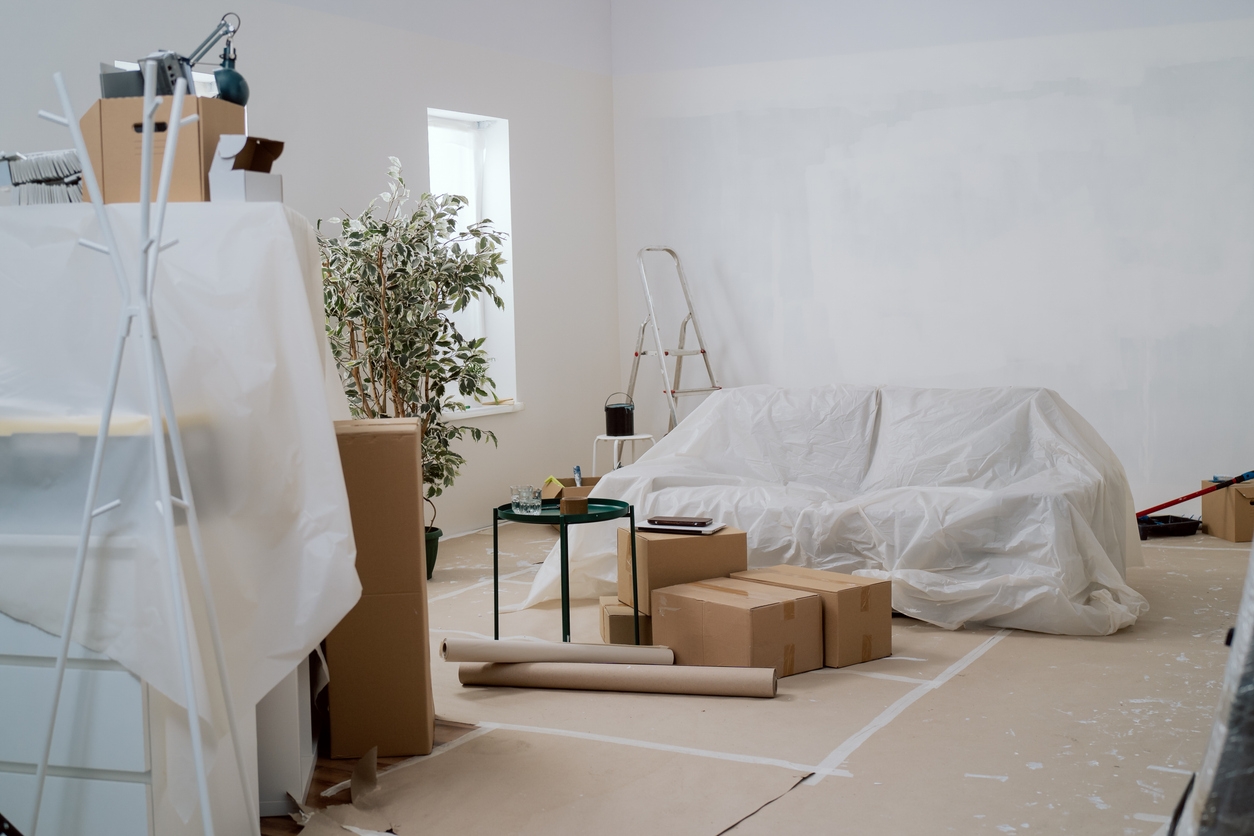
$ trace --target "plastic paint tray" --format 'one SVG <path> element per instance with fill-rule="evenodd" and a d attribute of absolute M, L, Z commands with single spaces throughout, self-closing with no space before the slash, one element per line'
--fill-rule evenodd
<path fill-rule="evenodd" d="M 1137 519 L 1139 532 L 1141 540 L 1146 540 L 1152 537 L 1176 537 L 1191 536 L 1196 534 L 1202 521 L 1173 515 L 1160 515 L 1158 516 L 1141 517 Z"/>

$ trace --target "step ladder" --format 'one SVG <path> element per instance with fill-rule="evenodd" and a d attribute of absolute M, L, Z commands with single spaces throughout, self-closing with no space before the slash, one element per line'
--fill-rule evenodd
<path fill-rule="evenodd" d="M 682 396 L 708 394 L 722 388 L 717 381 L 694 310 L 689 289 L 679 256 L 670 247 L 644 247 L 638 251 L 637 261 L 647 308 L 647 316 L 639 330 L 633 358 L 632 369 L 626 393 L 633 399 L 641 356 L 657 356 L 668 402 L 669 418 L 668 432 L 678 424 L 678 398 Z M 645 264 L 645 254 L 652 252 L 667 253 L 673 260 L 688 312 L 680 324 L 677 348 L 664 350 Z M 684 357 L 701 355 L 710 384 L 706 387 L 681 389 L 681 381 Z M 685 348 L 687 329 L 691 323 L 698 347 L 694 349 Z M 651 330 L 655 348 L 644 350 L 645 333 Z M 669 356 L 675 357 L 673 382 L 665 360 Z"/>

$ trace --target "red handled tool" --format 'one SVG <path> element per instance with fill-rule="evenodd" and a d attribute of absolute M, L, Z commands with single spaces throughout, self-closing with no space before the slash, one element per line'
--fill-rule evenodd
<path fill-rule="evenodd" d="M 1218 483 L 1181 497 L 1136 513 L 1138 520 L 1156 512 L 1221 489 L 1250 480 L 1254 480 L 1254 470 Z"/>

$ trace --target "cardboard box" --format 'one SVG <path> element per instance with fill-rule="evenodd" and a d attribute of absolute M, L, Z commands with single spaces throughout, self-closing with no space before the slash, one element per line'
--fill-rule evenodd
<path fill-rule="evenodd" d="M 636 555 L 637 587 L 641 593 L 640 612 L 651 615 L 651 591 L 661 588 L 718 577 L 725 577 L 747 568 L 747 537 L 745 532 L 728 526 L 711 535 L 672 534 L 637 531 Z M 631 569 L 630 534 L 627 528 L 619 528 L 618 533 L 618 599 L 629 606 L 634 602 Z"/>
<path fill-rule="evenodd" d="M 635 644 L 633 609 L 630 605 L 623 605 L 615 596 L 600 597 L 601 621 L 601 634 L 604 644 Z M 640 618 L 640 640 L 642 645 L 652 645 L 652 637 L 651 618 L 641 613 Z"/>
<path fill-rule="evenodd" d="M 1201 497 L 1202 509 L 1202 519 L 1209 534 L 1233 542 L 1249 542 L 1254 539 L 1254 483 L 1240 483 Z M 1215 483 L 1209 480 L 1201 482 L 1201 488 L 1209 487 Z"/>
<path fill-rule="evenodd" d="M 210 200 L 217 202 L 283 202 L 282 176 L 269 173 L 273 163 L 283 152 L 284 142 L 235 134 L 223 134 L 219 139 L 209 172 Z"/>
<path fill-rule="evenodd" d="M 827 667 L 842 667 L 892 655 L 892 628 L 891 582 L 788 565 L 736 572 L 735 578 L 815 593 L 823 602 L 824 626 L 824 662 Z"/>
<path fill-rule="evenodd" d="M 434 721 L 425 566 L 425 533 L 422 502 L 420 425 L 416 419 L 384 419 L 335 422 L 357 551 L 356 567 L 363 587 L 363 597 L 325 640 L 329 670 L 330 756 L 338 758 L 359 757 L 376 745 L 379 755 L 427 755 L 433 747 Z"/>
<path fill-rule="evenodd" d="M 562 478 L 557 480 L 560 484 L 555 484 L 551 481 L 546 481 L 541 490 L 542 499 L 587 498 L 593 486 L 599 481 L 599 477 L 590 476 L 582 478 L 582 486 L 576 486 L 573 478 Z"/>
<path fill-rule="evenodd" d="M 814 593 L 729 578 L 718 578 L 659 589 L 652 591 L 654 642 L 674 650 L 676 664 L 748 667 L 773 667 L 781 678 L 823 667 L 822 600 Z"/>
<path fill-rule="evenodd" d="M 589 510 L 589 506 L 587 498 L 564 497 L 559 500 L 559 512 L 564 515 L 576 515 L 587 514 Z"/>
<path fill-rule="evenodd" d="M 330 753 L 333 758 L 357 758 L 376 745 L 380 755 L 401 756 L 429 754 L 433 747 L 434 719 L 427 626 L 426 593 L 366 594 L 325 640 L 329 672 Z"/>
<path fill-rule="evenodd" d="M 105 203 L 139 202 L 142 131 L 142 97 L 99 99 L 79 120 L 89 155 L 99 181 Z M 245 109 L 238 105 L 212 98 L 187 96 L 184 101 L 184 116 L 198 114 L 198 121 L 181 127 L 168 200 L 174 202 L 207 201 L 210 193 L 208 175 L 221 134 L 245 134 Z M 155 199 L 173 97 L 167 95 L 155 113 L 154 156 L 151 199 Z"/>

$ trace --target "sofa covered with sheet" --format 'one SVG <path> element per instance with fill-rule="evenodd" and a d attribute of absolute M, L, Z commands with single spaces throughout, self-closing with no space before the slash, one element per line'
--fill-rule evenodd
<path fill-rule="evenodd" d="M 640 520 L 653 515 L 705 515 L 747 531 L 751 567 L 786 563 L 892 580 L 895 610 L 952 630 L 969 621 L 1057 634 L 1106 635 L 1132 624 L 1149 606 L 1125 581 L 1125 565 L 1140 561 L 1130 491 L 1121 463 L 1093 428 L 1054 392 L 1041 389 L 936 390 L 832 385 L 808 390 L 755 386 L 716 392 L 636 463 L 603 476 L 591 495 L 631 501 Z M 613 593 L 616 578 L 615 527 L 602 524 L 571 529 L 571 590 L 576 598 Z M 524 607 L 559 595 L 558 556 L 555 549 L 538 574 Z"/>

